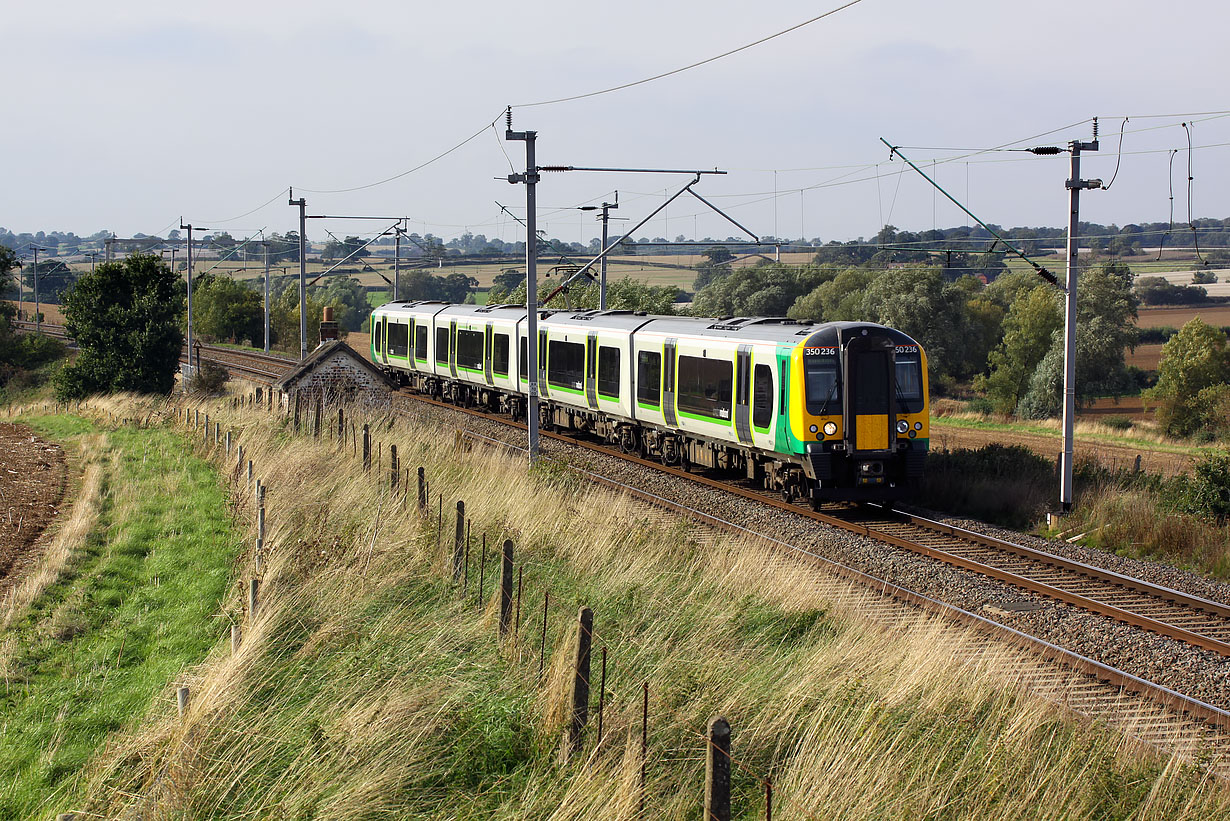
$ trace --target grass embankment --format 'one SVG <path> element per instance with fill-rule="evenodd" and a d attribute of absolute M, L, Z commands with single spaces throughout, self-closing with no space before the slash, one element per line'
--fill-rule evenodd
<path fill-rule="evenodd" d="M 36 569 L 22 581 L 0 612 L 3 635 L 0 660 L 5 685 L 0 702 L 0 774 L 0 818 L 48 817 L 79 800 L 81 770 L 115 732 L 136 727 L 185 667 L 200 662 L 226 627 L 217 620 L 217 606 L 225 591 L 236 546 L 225 497 L 212 465 L 193 455 L 179 434 L 162 428 L 101 428 L 79 416 L 28 416 L 21 419 L 46 437 L 67 444 L 85 463 L 77 499 Z"/>
<path fill-rule="evenodd" d="M 84 809 L 112 818 L 137 810 L 147 818 L 638 818 L 642 682 L 650 691 L 645 818 L 699 818 L 707 720 L 720 713 L 734 725 L 736 817 L 763 817 L 761 777 L 772 777 L 779 818 L 1067 818 L 1080 817 L 1195 818 L 1230 816 L 1230 795 L 1196 770 L 1146 753 L 1112 732 L 1071 722 L 998 678 L 1001 650 L 923 619 L 910 631 L 881 631 L 822 599 L 799 566 L 766 558 L 762 548 L 732 540 L 700 548 L 679 525 L 654 525 L 632 503 L 552 469 L 527 477 L 521 462 L 487 452 L 453 453 L 451 434 L 430 421 L 375 425 L 373 463 L 387 462 L 387 443 L 396 443 L 406 467 L 427 466 L 433 515 L 423 521 L 390 495 L 378 468 L 365 477 L 350 445 L 293 436 L 267 414 L 213 405 L 208 412 L 236 432 L 268 488 L 268 541 L 259 612 L 236 655 L 217 654 L 193 676 L 193 702 L 183 721 L 162 701 L 148 724 L 113 743 L 89 768 Z M 595 610 L 593 684 L 600 682 L 599 647 L 609 649 L 604 741 L 598 750 L 592 722 L 582 752 L 564 764 L 557 753 L 569 710 L 570 660 L 577 608 L 584 603 Z M 480 535 L 514 538 L 525 588 L 519 637 L 497 641 L 492 590 L 495 562 L 479 571 Z M 466 499 L 475 530 L 466 595 L 452 582 L 449 548 L 438 547 L 434 513 L 442 497 L 448 534 L 455 499 Z M 539 681 L 539 639 L 545 591 L 550 591 L 545 674 Z M 240 619 L 244 602 L 236 589 L 223 611 Z M 250 554 L 241 573 L 257 574 Z M 236 489 L 250 513 L 250 492 Z"/>

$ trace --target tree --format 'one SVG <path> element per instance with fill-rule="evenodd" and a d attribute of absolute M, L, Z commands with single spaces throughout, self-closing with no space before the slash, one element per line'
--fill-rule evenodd
<path fill-rule="evenodd" d="M 60 302 L 63 294 L 73 285 L 76 277 L 70 268 L 63 262 L 59 260 L 45 260 L 39 262 L 37 268 L 38 274 L 39 296 L 41 301 L 53 304 Z M 32 270 L 22 278 L 32 295 L 34 286 L 34 275 Z"/>
<path fill-rule="evenodd" d="M 1185 324 L 1163 347 L 1158 369 L 1158 381 L 1155 387 L 1145 392 L 1146 399 L 1156 400 L 1158 422 L 1170 433 L 1176 435 L 1190 435 L 1202 429 L 1217 412 L 1223 398 L 1218 389 L 1230 382 L 1230 354 L 1227 350 L 1227 336 L 1220 330 L 1208 325 L 1198 317 Z"/>
<path fill-rule="evenodd" d="M 705 250 L 702 255 L 706 258 L 703 262 L 698 263 L 696 267 L 698 272 L 693 284 L 694 290 L 699 291 L 714 282 L 730 274 L 731 270 L 729 263 L 735 256 L 724 246 L 715 246 Z"/>
<path fill-rule="evenodd" d="M 218 277 L 208 276 L 194 282 L 193 311 L 194 330 L 206 341 L 220 340 L 236 342 L 247 340 L 252 344 L 263 343 L 264 325 L 263 296 L 249 286 L 228 277 Z"/>
<path fill-rule="evenodd" d="M 65 298 L 62 306 L 67 334 L 76 340 L 80 351 L 76 361 L 65 367 L 56 377 L 56 394 L 62 400 L 81 398 L 95 393 L 117 391 L 167 394 L 173 389 L 183 340 L 181 325 L 185 293 L 183 283 L 162 261 L 150 254 L 135 254 L 121 261 L 99 265 L 94 272 L 83 275 Z"/>
<path fill-rule="evenodd" d="M 355 277 L 331 275 L 324 287 L 313 289 L 315 297 L 323 304 L 334 308 L 334 319 L 345 331 L 359 331 L 369 317 L 372 309 L 367 297 L 367 293 Z"/>
<path fill-rule="evenodd" d="M 5 245 L 0 245 L 0 293 L 5 293 L 14 281 L 14 277 L 11 272 L 20 265 L 16 253 L 9 247 Z"/>
<path fill-rule="evenodd" d="M 798 298 L 809 292 L 836 273 L 833 269 L 813 265 L 797 266 L 769 263 L 764 265 L 742 268 L 713 282 L 696 293 L 691 311 L 692 315 L 709 316 L 739 315 L 744 316 L 786 316 Z"/>
<path fill-rule="evenodd" d="M 1033 373 L 1051 347 L 1055 332 L 1062 328 L 1063 316 L 1059 305 L 1057 292 L 1049 286 L 1036 286 L 1013 301 L 1003 321 L 1004 336 L 998 347 L 988 357 L 989 375 L 976 380 L 975 386 L 985 393 L 996 411 L 1003 414 L 1013 413 L 1028 388 Z"/>

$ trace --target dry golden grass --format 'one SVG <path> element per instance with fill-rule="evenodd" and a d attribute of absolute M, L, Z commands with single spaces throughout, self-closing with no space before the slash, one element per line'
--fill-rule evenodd
<path fill-rule="evenodd" d="M 387 444 L 396 443 L 405 467 L 426 466 L 433 511 L 424 520 L 389 494 L 378 470 L 364 476 L 349 444 L 293 436 L 266 414 L 212 406 L 209 415 L 234 431 L 268 487 L 268 546 L 258 619 L 244 621 L 242 582 L 257 573 L 250 550 L 219 620 L 220 641 L 208 660 L 183 676 L 194 692 L 186 719 L 176 719 L 168 691 L 144 725 L 115 739 L 90 769 L 80 794 L 84 809 L 101 817 L 571 819 L 639 817 L 641 683 L 650 682 L 650 736 L 645 818 L 697 818 L 704 764 L 702 734 L 710 716 L 724 714 L 733 724 L 737 817 L 760 817 L 761 776 L 774 779 L 778 818 L 1230 818 L 1230 794 L 1179 758 L 1158 757 L 1116 731 L 1074 723 L 1006 678 L 1011 651 L 921 615 L 905 630 L 869 624 L 846 596 L 821 594 L 810 569 L 741 539 L 699 544 L 684 525 L 659 522 L 628 498 L 580 485 L 570 475 L 549 468 L 529 477 L 521 463 L 488 451 L 453 452 L 453 434 L 428 415 L 416 420 L 373 419 L 373 463 L 387 464 Z M 476 535 L 514 539 L 526 583 L 520 636 L 497 643 L 492 600 L 479 609 L 450 583 L 450 507 L 464 497 Z M 559 738 L 566 721 L 571 643 L 579 604 L 595 609 L 595 646 L 611 650 L 602 750 L 593 741 L 567 764 L 559 762 Z M 553 597 L 545 677 L 538 682 L 537 622 L 547 588 Z M 244 624 L 243 645 L 235 656 L 221 637 L 232 620 Z M 241 516 L 252 517 L 251 492 L 238 481 L 233 498 Z M 445 499 L 445 547 L 436 548 L 435 499 Z"/>

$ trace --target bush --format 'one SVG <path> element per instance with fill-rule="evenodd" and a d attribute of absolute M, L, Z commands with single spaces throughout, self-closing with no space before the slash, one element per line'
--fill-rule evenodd
<path fill-rule="evenodd" d="M 1178 476 L 1168 482 L 1163 489 L 1163 501 L 1175 511 L 1214 519 L 1220 524 L 1224 524 L 1230 517 L 1230 453 L 1221 452 L 1204 456 L 1195 466 L 1192 473 Z"/>
<path fill-rule="evenodd" d="M 991 444 L 978 449 L 934 452 L 929 455 L 925 474 L 920 486 L 919 502 L 932 509 L 1013 527 L 1025 527 L 1034 523 L 1048 507 L 1056 492 L 1055 466 L 1052 462 L 1022 446 Z"/>
<path fill-rule="evenodd" d="M 1200 285 L 1218 283 L 1218 276 L 1211 271 L 1205 270 L 1196 270 L 1193 276 L 1193 284 Z"/>
<path fill-rule="evenodd" d="M 1125 431 L 1131 429 L 1133 425 L 1133 421 L 1129 417 L 1121 415 L 1110 415 L 1101 420 L 1102 424 L 1114 430 Z"/>
<path fill-rule="evenodd" d="M 222 366 L 210 361 L 203 361 L 195 370 L 193 375 L 188 382 L 188 390 L 195 393 L 213 394 L 220 393 L 229 379 L 229 372 Z"/>
<path fill-rule="evenodd" d="M 1153 327 L 1149 328 L 1140 329 L 1138 339 L 1139 344 L 1162 344 L 1166 342 L 1179 331 L 1173 327 Z"/>

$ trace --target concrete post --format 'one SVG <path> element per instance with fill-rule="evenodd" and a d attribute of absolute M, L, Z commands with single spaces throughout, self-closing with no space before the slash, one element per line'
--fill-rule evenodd
<path fill-rule="evenodd" d="M 592 609 L 585 607 L 581 607 L 578 614 L 578 630 L 574 661 L 574 679 L 572 693 L 572 718 L 569 731 L 569 752 L 575 752 L 580 748 L 583 734 L 588 717 L 593 617 Z"/>
<path fill-rule="evenodd" d="M 711 720 L 709 727 L 706 761 L 705 818 L 714 821 L 730 821 L 731 815 L 730 793 L 731 767 L 730 751 L 731 729 L 729 723 L 723 717 L 717 717 Z"/>
<path fill-rule="evenodd" d="M 178 715 L 182 717 L 186 711 L 188 707 L 190 692 L 190 688 L 186 686 L 180 686 L 177 690 L 177 703 Z"/>
<path fill-rule="evenodd" d="M 256 618 L 259 601 L 259 579 L 254 578 L 249 580 L 248 600 L 249 618 L 250 623 Z"/>
<path fill-rule="evenodd" d="M 241 634 L 239 626 L 237 623 L 232 623 L 230 629 L 232 653 L 236 653 L 239 651 L 241 640 Z"/>
<path fill-rule="evenodd" d="M 228 430 L 225 434 L 224 438 L 225 446 L 225 454 L 229 457 L 231 450 L 231 431 Z"/>

